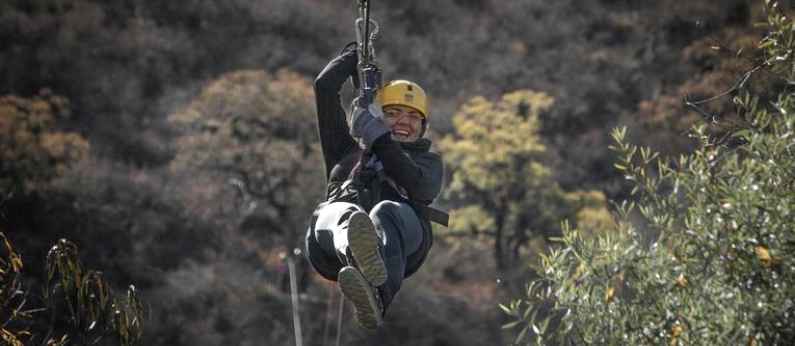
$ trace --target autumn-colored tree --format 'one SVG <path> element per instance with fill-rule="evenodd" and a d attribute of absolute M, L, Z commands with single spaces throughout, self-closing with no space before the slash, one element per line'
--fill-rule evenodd
<path fill-rule="evenodd" d="M 516 319 L 508 326 L 520 329 L 517 342 L 572 345 L 665 344 L 673 345 L 704 344 L 784 345 L 795 339 L 795 235 L 792 230 L 795 211 L 795 115 L 795 95 L 787 85 L 795 81 L 792 52 L 795 48 L 795 23 L 779 11 L 775 2 L 765 1 L 769 33 L 759 42 L 760 70 L 775 77 L 776 84 L 762 78 L 763 88 L 740 88 L 733 100 L 739 125 L 730 127 L 727 134 L 717 136 L 704 125 L 695 126 L 690 134 L 699 142 L 695 150 L 674 160 L 662 159 L 653 150 L 627 143 L 625 129 L 614 130 L 615 148 L 620 157 L 616 167 L 631 183 L 638 202 L 625 202 L 618 210 L 619 222 L 595 238 L 585 238 L 576 228 L 566 228 L 560 247 L 545 258 L 541 278 L 531 283 L 526 296 L 503 308 Z M 634 210 L 642 222 L 629 218 Z M 762 98 L 753 90 L 765 90 Z"/>
<path fill-rule="evenodd" d="M 32 98 L 23 98 L 15 96 L 0 96 L 0 200 L 9 194 L 29 192 L 36 189 L 53 178 L 63 174 L 69 166 L 87 156 L 89 148 L 88 142 L 78 133 L 61 131 L 56 126 L 57 119 L 69 116 L 70 110 L 68 100 L 44 89 L 40 94 Z"/>

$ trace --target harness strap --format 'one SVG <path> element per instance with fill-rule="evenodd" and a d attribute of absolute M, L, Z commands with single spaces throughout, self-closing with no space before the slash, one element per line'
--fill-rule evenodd
<path fill-rule="evenodd" d="M 429 220 L 443 226 L 448 227 L 450 214 L 439 209 L 434 208 L 421 203 L 418 203 L 414 201 L 410 201 L 413 207 L 421 213 Z"/>
<path fill-rule="evenodd" d="M 423 216 L 429 220 L 438 224 L 448 227 L 449 219 L 449 214 L 439 209 L 434 208 L 420 202 L 413 200 L 406 194 L 405 189 L 400 186 L 392 179 L 387 176 L 383 171 L 378 171 L 378 180 L 382 182 L 385 181 L 389 184 L 400 194 L 407 200 L 408 200 L 410 205 Z"/>
<path fill-rule="evenodd" d="M 380 194 L 380 184 L 384 182 L 388 183 L 409 202 L 409 204 L 425 218 L 431 221 L 446 227 L 449 227 L 449 213 L 443 211 L 429 206 L 423 203 L 413 200 L 403 193 L 405 191 L 392 180 L 381 170 L 377 170 L 375 166 L 377 161 L 373 160 L 372 154 L 368 155 L 363 152 L 358 164 L 352 170 L 348 180 L 344 183 L 340 190 L 344 190 L 346 185 L 350 184 L 354 184 L 355 188 L 359 188 L 359 201 L 355 204 L 358 204 L 364 208 L 373 207 L 373 205 L 362 205 L 365 204 L 372 204 L 373 200 L 362 200 L 364 193 L 373 193 Z M 361 176 L 364 170 L 376 170 L 375 176 L 372 176 L 363 181 Z M 368 196 L 373 199 L 378 200 L 378 196 L 373 196 Z"/>

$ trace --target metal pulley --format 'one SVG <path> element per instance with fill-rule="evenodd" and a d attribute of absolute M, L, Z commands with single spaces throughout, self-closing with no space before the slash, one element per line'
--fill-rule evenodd
<path fill-rule="evenodd" d="M 373 43 L 377 38 L 380 28 L 377 22 L 370 17 L 370 0 L 358 0 L 358 17 L 355 22 L 359 58 L 358 69 L 359 78 L 361 85 L 359 92 L 359 100 L 360 106 L 365 107 L 373 102 L 378 89 L 381 87 L 381 71 L 377 66 L 375 60 L 375 51 Z"/>
<path fill-rule="evenodd" d="M 355 22 L 356 30 L 357 42 L 360 48 L 359 53 L 359 58 L 360 65 L 375 63 L 375 52 L 373 43 L 377 38 L 380 28 L 377 22 L 370 17 L 370 0 L 358 0 L 358 17 Z"/>

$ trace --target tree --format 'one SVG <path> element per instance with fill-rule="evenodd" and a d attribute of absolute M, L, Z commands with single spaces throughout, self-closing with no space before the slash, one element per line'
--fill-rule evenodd
<path fill-rule="evenodd" d="M 288 246 L 294 246 L 309 214 L 324 192 L 322 170 L 317 169 L 318 162 L 322 162 L 316 133 L 311 84 L 306 79 L 288 71 L 280 71 L 274 75 L 261 71 L 241 71 L 230 73 L 211 83 L 188 105 L 170 116 L 170 121 L 183 131 L 177 142 L 177 155 L 171 165 L 171 171 L 176 175 L 189 177 L 190 184 L 182 193 L 188 204 L 207 209 L 197 210 L 200 215 L 231 218 L 242 228 L 248 230 L 256 229 L 286 236 Z M 220 201 L 223 208 L 214 208 Z"/>
<path fill-rule="evenodd" d="M 80 345 L 93 345 L 103 341 L 107 344 L 109 336 L 115 338 L 117 344 L 126 346 L 139 344 L 142 335 L 144 311 L 142 302 L 138 298 L 134 286 L 130 285 L 125 295 L 115 295 L 100 271 L 86 270 L 78 258 L 78 249 L 75 244 L 65 239 L 58 240 L 47 255 L 47 277 L 42 304 L 32 303 L 23 281 L 23 261 L 3 232 L 0 232 L 0 339 L 5 345 L 18 346 L 34 344 L 62 346 L 73 342 Z"/>
<path fill-rule="evenodd" d="M 323 194 L 323 176 L 317 165 L 321 160 L 315 127 L 312 88 L 306 79 L 290 72 L 282 71 L 274 75 L 261 71 L 240 71 L 230 73 L 208 85 L 198 97 L 186 107 L 169 117 L 178 128 L 183 129 L 183 134 L 177 141 L 177 155 L 171 165 L 172 172 L 192 175 L 196 180 L 219 179 L 228 183 L 214 184 L 219 187 L 227 187 L 225 191 L 188 191 L 195 197 L 208 200 L 216 200 L 224 195 L 237 197 L 237 203 L 228 203 L 250 213 L 263 204 L 271 221 L 265 225 L 280 233 L 294 232 L 295 227 L 303 224 L 299 221 Z"/>
<path fill-rule="evenodd" d="M 638 201 L 619 204 L 617 226 L 594 238 L 585 237 L 575 228 L 565 228 L 559 247 L 544 258 L 542 278 L 529 284 L 527 296 L 502 308 L 516 320 L 508 326 L 519 328 L 518 343 L 531 335 L 536 343 L 581 344 L 785 344 L 795 338 L 795 235 L 792 230 L 795 211 L 795 115 L 795 97 L 789 84 L 795 80 L 792 51 L 795 47 L 795 24 L 784 16 L 774 2 L 765 1 L 769 31 L 759 44 L 761 60 L 758 67 L 784 82 L 768 85 L 773 102 L 762 103 L 757 95 L 745 88 L 735 93 L 734 101 L 742 126 L 731 129 L 727 136 L 715 136 L 703 125 L 695 127 L 691 133 L 699 142 L 694 151 L 675 160 L 662 159 L 652 150 L 625 143 L 626 130 L 616 129 L 613 134 L 621 161 L 615 166 L 633 185 Z M 631 222 L 633 211 L 643 222 Z"/>
<path fill-rule="evenodd" d="M 69 116 L 70 112 L 69 101 L 63 97 L 54 95 L 49 90 L 42 90 L 39 95 L 32 98 L 23 98 L 11 95 L 0 97 L 0 201 L 14 193 L 26 193 L 34 190 L 54 178 L 63 174 L 69 166 L 88 156 L 89 143 L 79 134 L 59 130 L 56 126 L 56 121 Z"/>
<path fill-rule="evenodd" d="M 681 135 L 696 123 L 706 120 L 716 122 L 708 129 L 715 135 L 726 134 L 739 120 L 732 99 L 725 97 L 714 97 L 736 86 L 742 86 L 764 99 L 771 96 L 766 90 L 770 83 L 747 83 L 747 72 L 753 69 L 755 64 L 761 57 L 759 50 L 754 49 L 763 31 L 749 26 L 740 28 L 728 25 L 714 35 L 694 41 L 681 50 L 681 61 L 693 70 L 689 78 L 677 85 L 669 86 L 659 96 L 639 102 L 637 111 L 624 117 L 623 121 L 638 129 L 633 129 L 634 135 L 631 139 L 637 144 L 651 146 L 665 155 L 679 154 L 692 150 L 695 144 L 692 139 Z M 691 101 L 697 103 L 701 111 L 693 112 L 688 105 Z M 751 7 L 748 3 L 741 3 L 742 6 Z M 700 100 L 711 100 L 706 103 Z"/>
<path fill-rule="evenodd" d="M 452 177 L 447 192 L 455 208 L 452 212 L 454 217 L 448 233 L 458 235 L 484 236 L 493 240 L 493 255 L 498 271 L 503 271 L 514 261 L 519 258 L 523 248 L 536 238 L 545 239 L 559 235 L 558 219 L 575 216 L 579 209 L 595 205 L 594 210 L 604 209 L 604 196 L 600 193 L 566 193 L 557 184 L 553 173 L 542 161 L 546 149 L 538 135 L 540 113 L 550 109 L 554 100 L 545 93 L 523 90 L 506 94 L 496 104 L 478 96 L 463 105 L 453 118 L 455 133 L 444 138 L 440 145 Z"/>

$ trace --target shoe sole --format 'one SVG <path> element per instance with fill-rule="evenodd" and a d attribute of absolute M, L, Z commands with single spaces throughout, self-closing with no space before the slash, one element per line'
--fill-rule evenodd
<path fill-rule="evenodd" d="M 350 250 L 359 269 L 370 284 L 376 287 L 385 283 L 387 279 L 387 274 L 384 262 L 378 249 L 380 241 L 375 230 L 373 223 L 367 214 L 363 212 L 355 212 L 350 218 L 348 232 L 348 241 Z"/>
<path fill-rule="evenodd" d="M 360 271 L 351 266 L 346 266 L 338 273 L 338 283 L 344 297 L 353 304 L 355 312 L 355 319 L 364 329 L 375 330 L 383 323 L 381 316 L 372 288 L 365 279 Z"/>

